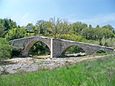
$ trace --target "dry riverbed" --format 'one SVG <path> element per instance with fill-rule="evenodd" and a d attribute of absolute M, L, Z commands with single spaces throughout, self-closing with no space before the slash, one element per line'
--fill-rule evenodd
<path fill-rule="evenodd" d="M 107 56 L 92 56 L 94 55 L 90 56 L 77 57 L 57 58 L 41 58 L 43 57 L 39 58 L 33 58 L 29 57 L 25 58 L 16 58 L 10 59 L 5 62 L 8 62 L 4 65 L 0 65 L 0 74 L 10 74 L 22 72 L 28 72 L 37 71 L 41 70 L 48 69 L 48 70 L 53 69 L 64 66 L 77 63 L 85 60 L 92 60 L 100 58 L 103 58 Z"/>

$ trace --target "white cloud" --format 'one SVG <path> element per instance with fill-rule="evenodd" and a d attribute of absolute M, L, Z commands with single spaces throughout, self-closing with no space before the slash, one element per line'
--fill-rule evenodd
<path fill-rule="evenodd" d="M 94 26 L 98 25 L 102 25 L 109 24 L 114 26 L 115 28 L 115 13 L 111 13 L 113 14 L 103 15 L 96 16 L 88 19 L 81 19 L 80 21 L 90 24 L 92 24 Z"/>
<path fill-rule="evenodd" d="M 29 18 L 29 14 L 27 13 L 23 15 L 19 20 L 19 21 L 21 24 L 22 25 L 26 25 L 28 22 Z"/>
<path fill-rule="evenodd" d="M 75 20 L 72 20 L 74 22 L 79 21 L 84 22 L 84 23 L 93 25 L 94 26 L 99 25 L 103 26 L 101 25 L 105 25 L 109 24 L 113 26 L 114 28 L 115 26 L 115 13 L 111 14 L 105 15 L 104 16 L 100 15 L 101 16 L 95 16 L 91 18 L 83 19 L 74 19 L 74 18 L 69 19 L 67 17 L 65 18 L 61 17 L 66 20 L 71 21 L 71 20 L 72 19 L 73 19 Z M 28 13 L 23 14 L 25 15 L 16 15 L 11 17 L 12 19 L 16 21 L 19 25 L 27 25 L 25 24 L 32 22 L 30 23 L 35 23 L 36 22 L 36 18 L 35 18 L 31 15 Z"/>
<path fill-rule="evenodd" d="M 11 19 L 17 22 L 17 24 L 22 26 L 27 24 L 31 22 L 34 23 L 34 19 L 30 18 L 30 17 L 29 13 L 25 13 L 24 15 L 16 15 L 11 17 Z"/>

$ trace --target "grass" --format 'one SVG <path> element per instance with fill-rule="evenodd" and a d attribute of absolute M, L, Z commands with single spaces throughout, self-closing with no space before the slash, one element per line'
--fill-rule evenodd
<path fill-rule="evenodd" d="M 0 86 L 115 86 L 115 56 L 109 56 L 111 57 L 107 57 L 91 61 L 84 61 L 77 64 L 71 65 L 72 66 L 68 66 L 61 68 L 60 68 L 53 70 L 46 70 L 35 72 L 28 73 L 24 73 L 9 75 L 1 75 L 0 78 Z"/>

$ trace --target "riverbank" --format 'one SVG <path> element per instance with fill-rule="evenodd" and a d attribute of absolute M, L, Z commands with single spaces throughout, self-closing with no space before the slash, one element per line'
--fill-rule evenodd
<path fill-rule="evenodd" d="M 28 57 L 26 58 L 16 58 L 10 59 L 5 62 L 8 64 L 2 65 L 0 67 L 0 74 L 11 74 L 23 72 L 30 72 L 42 70 L 49 70 L 54 69 L 56 68 L 65 66 L 77 63 L 83 61 L 88 60 L 92 60 L 102 58 L 109 56 L 111 55 L 98 56 L 94 56 L 92 55 L 90 56 L 77 57 L 63 58 L 49 58 L 41 59 Z"/>
<path fill-rule="evenodd" d="M 92 57 L 94 59 L 88 59 L 86 62 L 86 58 L 79 60 L 75 59 L 78 61 L 76 64 L 69 66 L 71 65 L 67 65 L 63 67 L 57 68 L 53 70 L 42 70 L 34 72 L 31 72 L 27 73 L 21 72 L 17 74 L 0 75 L 0 86 L 115 86 L 115 55 L 112 55 L 108 56 L 103 56 L 105 57 L 96 56 L 95 59 Z M 45 64 L 49 64 L 48 62 Z M 73 59 L 71 58 L 70 58 L 68 59 Z M 56 60 L 54 59 L 53 59 L 54 61 Z M 56 62 L 58 60 L 57 58 Z"/>

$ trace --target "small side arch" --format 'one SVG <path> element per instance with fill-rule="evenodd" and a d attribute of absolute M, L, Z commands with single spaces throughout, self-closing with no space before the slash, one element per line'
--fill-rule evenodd
<path fill-rule="evenodd" d="M 70 56 L 76 56 L 85 55 L 85 50 L 77 45 L 71 45 L 67 47 L 62 51 L 61 56 L 65 57 L 64 56 L 70 57 L 68 56 L 72 57 Z"/>
<path fill-rule="evenodd" d="M 100 49 L 96 51 L 96 54 L 106 54 L 107 52 L 107 51 L 103 49 Z"/>

